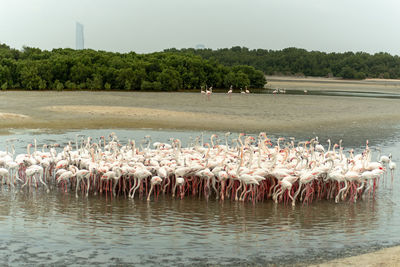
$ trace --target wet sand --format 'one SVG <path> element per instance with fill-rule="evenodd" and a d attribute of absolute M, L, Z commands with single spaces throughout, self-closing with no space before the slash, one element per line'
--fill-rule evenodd
<path fill-rule="evenodd" d="M 313 265 L 309 265 L 315 267 L 322 267 L 345 266 L 363 266 L 367 267 L 390 266 L 400 266 L 400 246 L 395 247 L 387 248 L 374 252 L 360 255 L 356 256 L 339 259 L 334 260 L 324 263 Z"/>
<path fill-rule="evenodd" d="M 282 88 L 290 90 L 302 90 L 343 91 L 375 92 L 386 93 L 400 93 L 400 80 L 396 79 L 376 79 L 354 80 L 347 80 L 335 78 L 320 78 L 310 77 L 304 78 L 290 77 L 270 76 L 266 76 L 268 82 L 267 87 L 270 88 Z"/>
<path fill-rule="evenodd" d="M 353 97 L 302 95 L 287 95 L 257 94 L 243 95 L 236 93 L 230 98 L 225 94 L 212 94 L 210 101 L 198 93 L 161 93 L 139 92 L 107 92 L 73 91 L 60 92 L 46 91 L 8 91 L 0 93 L 0 129 L 5 130 L 15 128 L 77 129 L 86 128 L 142 128 L 165 129 L 198 130 L 249 132 L 265 131 L 271 133 L 324 132 L 337 131 L 351 127 L 364 130 L 396 124 L 400 121 L 400 106 L 397 99 L 360 98 Z"/>

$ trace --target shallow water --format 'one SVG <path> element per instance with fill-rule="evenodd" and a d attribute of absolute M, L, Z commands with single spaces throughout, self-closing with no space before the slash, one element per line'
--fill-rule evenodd
<path fill-rule="evenodd" d="M 389 184 L 381 184 L 374 199 L 368 199 L 354 203 L 345 202 L 337 204 L 331 201 L 316 201 L 308 206 L 298 205 L 294 207 L 269 202 L 257 203 L 220 202 L 212 198 L 208 200 L 188 197 L 182 200 L 162 196 L 150 202 L 137 199 L 133 201 L 122 196 L 111 199 L 104 196 L 93 196 L 76 199 L 74 194 L 66 193 L 54 188 L 47 195 L 44 190 L 29 192 L 13 192 L 4 187 L 0 193 L 0 263 L 16 265 L 48 263 L 56 265 L 76 264 L 80 265 L 97 264 L 103 265 L 122 264 L 151 265 L 231 265 L 248 264 L 252 265 L 309 263 L 373 250 L 380 247 L 400 244 L 400 211 L 398 207 L 400 186 L 397 181 L 392 188 Z M 112 130 L 86 130 L 63 133 L 53 133 L 32 130 L 19 132 L 6 136 L 0 136 L 0 149 L 4 151 L 4 141 L 9 138 L 19 138 L 15 141 L 17 153 L 23 153 L 27 143 L 32 143 L 35 137 L 38 141 L 39 148 L 44 143 L 58 143 L 65 145 L 69 140 L 74 141 L 77 134 L 97 138 L 109 134 Z M 114 130 L 122 142 L 134 138 L 137 142 L 150 133 L 154 141 L 167 142 L 170 137 L 181 138 L 185 144 L 193 137 L 199 136 L 199 132 L 172 132 L 144 130 Z M 399 131 L 393 131 L 383 137 L 375 137 L 370 140 L 371 149 L 380 146 L 385 154 L 392 153 L 394 162 L 400 158 Z M 320 141 L 330 138 L 336 142 L 343 137 L 345 147 L 361 151 L 364 147 L 367 133 L 351 134 L 345 133 L 337 136 L 320 136 Z M 204 133 L 206 142 L 210 133 Z M 296 139 L 310 137 L 305 134 Z"/>
<path fill-rule="evenodd" d="M 358 97 L 380 98 L 395 99 L 400 99 L 400 94 L 393 93 L 377 92 L 354 91 L 348 91 L 342 90 L 344 91 L 336 90 L 310 90 L 306 93 L 309 95 L 330 96 L 337 96 Z M 286 94 L 300 95 L 304 95 L 304 90 L 288 90 L 287 89 Z"/>
<path fill-rule="evenodd" d="M 330 90 L 322 89 L 324 90 L 315 89 L 307 90 L 307 95 L 326 96 L 335 96 L 358 97 L 377 98 L 396 99 L 400 99 L 400 94 L 397 93 L 379 92 L 379 90 L 370 92 L 363 91 L 335 90 Z M 291 95 L 305 95 L 304 89 L 286 89 L 284 94 Z M 256 90 L 251 93 L 262 94 L 273 94 L 274 89 L 266 89 L 262 90 Z M 281 92 L 277 94 L 282 94 Z"/>

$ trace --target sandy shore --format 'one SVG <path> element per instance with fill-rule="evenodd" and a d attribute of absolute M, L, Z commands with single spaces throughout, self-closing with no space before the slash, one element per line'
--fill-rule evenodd
<path fill-rule="evenodd" d="M 375 252 L 364 254 L 357 256 L 350 257 L 339 259 L 334 260 L 324 263 L 313 265 L 309 265 L 315 267 L 322 267 L 345 266 L 362 266 L 367 267 L 390 266 L 400 266 L 400 246 L 395 247 L 387 248 Z"/>
<path fill-rule="evenodd" d="M 397 99 L 389 99 L 303 95 L 287 95 L 257 94 L 243 95 L 236 93 L 230 98 L 225 94 L 213 94 L 210 101 L 198 93 L 154 93 L 132 92 L 95 92 L 87 91 L 65 92 L 48 92 L 7 91 L 0 93 L 0 127 L 3 131 L 7 129 L 20 128 L 76 129 L 85 128 L 133 128 L 178 129 L 248 132 L 254 132 L 265 131 L 270 133 L 323 132 L 328 132 L 351 128 L 363 130 L 380 128 L 400 122 L 400 106 Z"/>

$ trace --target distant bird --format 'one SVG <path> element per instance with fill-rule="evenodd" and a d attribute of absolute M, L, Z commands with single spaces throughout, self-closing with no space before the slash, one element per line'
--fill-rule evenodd
<path fill-rule="evenodd" d="M 231 84 L 229 91 L 227 93 L 231 99 L 231 95 L 233 91 L 233 88 Z"/>
<path fill-rule="evenodd" d="M 307 94 L 308 92 L 309 91 L 305 89 L 304 92 L 304 94 Z"/>
<path fill-rule="evenodd" d="M 278 90 L 276 89 L 272 92 L 274 96 L 275 95 L 278 93 Z"/>
<path fill-rule="evenodd" d="M 388 163 L 389 170 L 390 168 L 392 183 L 393 181 L 394 175 L 394 171 L 396 168 L 396 163 L 392 161 L 392 156 L 390 153 L 389 158 L 389 165 Z"/>
<path fill-rule="evenodd" d="M 201 94 L 204 95 L 207 93 L 203 90 L 203 87 L 201 87 Z"/>
<path fill-rule="evenodd" d="M 245 93 L 248 94 L 251 92 L 247 89 L 247 85 L 245 88 Z"/>
<path fill-rule="evenodd" d="M 391 155 L 388 156 L 384 155 L 381 156 L 381 149 L 379 148 L 376 149 L 379 151 L 379 154 L 377 158 L 378 162 L 384 164 L 386 167 L 386 163 L 387 165 L 390 161 L 390 157 Z"/>
<path fill-rule="evenodd" d="M 206 95 L 208 99 L 209 101 L 210 99 L 210 97 L 212 93 L 212 85 L 208 90 L 206 87 Z"/>
<path fill-rule="evenodd" d="M 242 90 L 244 89 L 240 88 L 240 93 L 242 94 L 246 94 L 246 92 Z"/>

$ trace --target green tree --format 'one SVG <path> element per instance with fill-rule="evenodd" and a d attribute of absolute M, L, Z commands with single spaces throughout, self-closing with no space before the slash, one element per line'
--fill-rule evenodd
<path fill-rule="evenodd" d="M 162 90 L 162 86 L 160 82 L 154 81 L 156 82 L 143 81 L 141 86 L 141 90 L 146 91 L 150 91 L 154 90 L 156 91 L 160 91 Z"/>
<path fill-rule="evenodd" d="M 64 89 L 64 87 L 63 83 L 59 82 L 61 81 L 56 80 L 54 83 L 54 86 L 56 90 L 60 91 Z"/>
<path fill-rule="evenodd" d="M 21 84 L 23 89 L 33 90 L 34 89 L 38 89 L 39 85 L 39 83 L 41 80 L 40 76 L 38 75 L 38 71 L 37 67 L 33 64 L 24 64 L 20 72 L 20 78 Z"/>
<path fill-rule="evenodd" d="M 13 82 L 12 81 L 12 79 L 11 70 L 6 66 L 4 66 L 0 65 L 0 84 L 9 83 Z"/>
<path fill-rule="evenodd" d="M 6 82 L 2 84 L 1 89 L 3 90 L 7 90 L 8 88 L 8 83 Z"/>
<path fill-rule="evenodd" d="M 162 90 L 167 91 L 171 91 L 181 89 L 182 85 L 182 81 L 180 76 L 178 72 L 172 69 L 168 68 L 166 68 L 159 74 L 158 79 L 157 79 L 160 83 L 162 87 Z"/>
<path fill-rule="evenodd" d="M 103 79 L 101 75 L 97 73 L 93 74 L 93 78 L 91 86 L 90 90 L 91 89 L 103 89 Z"/>
<path fill-rule="evenodd" d="M 354 69 L 348 66 L 344 66 L 346 67 L 343 67 L 341 72 L 341 76 L 346 79 L 351 79 L 355 78 L 355 75 L 356 73 Z"/>
<path fill-rule="evenodd" d="M 78 84 L 83 82 L 87 82 L 85 81 L 92 76 L 92 71 L 91 67 L 85 65 L 79 62 L 77 64 L 73 65 L 70 69 L 70 76 L 69 80 Z"/>
<path fill-rule="evenodd" d="M 70 89 L 77 89 L 78 87 L 75 83 L 68 80 L 68 81 L 65 82 L 65 88 Z"/>
<path fill-rule="evenodd" d="M 246 74 L 244 72 L 240 71 L 236 73 L 236 87 L 242 87 L 249 86 L 250 84 L 250 80 Z"/>
<path fill-rule="evenodd" d="M 41 79 L 40 80 L 38 86 L 39 90 L 43 90 L 47 89 L 46 81 Z"/>
<path fill-rule="evenodd" d="M 125 68 L 117 71 L 116 78 L 117 87 L 118 89 L 122 89 L 131 90 L 134 82 L 134 71 L 130 68 Z"/>
<path fill-rule="evenodd" d="M 355 77 L 353 78 L 361 80 L 366 78 L 366 77 L 365 73 L 361 72 L 357 72 L 356 74 L 355 72 Z"/>

